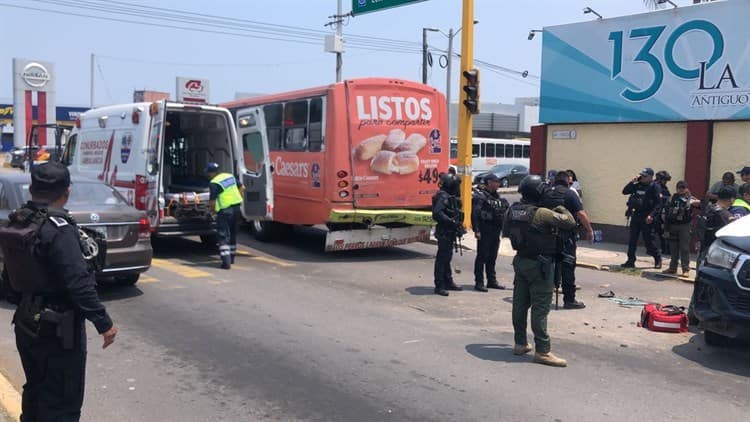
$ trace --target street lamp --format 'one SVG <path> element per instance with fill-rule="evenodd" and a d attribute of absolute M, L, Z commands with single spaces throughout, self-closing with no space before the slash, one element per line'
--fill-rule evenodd
<path fill-rule="evenodd" d="M 584 15 L 585 14 L 589 14 L 590 13 L 595 15 L 599 18 L 597 19 L 603 19 L 603 16 L 596 12 L 596 11 L 589 7 L 585 7 L 583 10 Z"/>
<path fill-rule="evenodd" d="M 542 30 L 538 30 L 532 29 L 531 31 L 530 29 L 528 36 L 528 40 L 533 40 L 533 37 L 534 39 L 536 33 L 541 33 L 544 31 Z"/>
<path fill-rule="evenodd" d="M 435 28 L 422 28 L 422 57 L 423 55 L 422 62 L 422 83 L 425 84 L 427 83 L 427 77 L 428 55 L 427 32 L 439 32 L 439 29 Z"/>

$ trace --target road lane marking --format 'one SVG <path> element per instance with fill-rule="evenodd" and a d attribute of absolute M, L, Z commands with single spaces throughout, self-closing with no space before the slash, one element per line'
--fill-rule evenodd
<path fill-rule="evenodd" d="M 202 270 L 185 265 L 171 262 L 169 260 L 157 258 L 152 258 L 152 265 L 158 268 L 173 272 L 185 278 L 200 278 L 211 277 L 212 274 Z"/>
<path fill-rule="evenodd" d="M 153 277 L 146 275 L 141 275 L 141 277 L 139 279 L 139 283 L 143 284 L 144 283 L 156 283 L 160 281 L 158 278 Z"/>
<path fill-rule="evenodd" d="M 280 266 L 283 267 L 294 267 L 297 265 L 296 264 L 272 258 L 265 257 L 261 256 L 252 256 L 251 259 Z"/>
<path fill-rule="evenodd" d="M 21 409 L 21 394 L 14 388 L 6 377 L 2 374 L 0 374 L 0 404 L 5 410 L 7 414 L 11 417 L 13 421 L 17 421 L 20 419 Z"/>

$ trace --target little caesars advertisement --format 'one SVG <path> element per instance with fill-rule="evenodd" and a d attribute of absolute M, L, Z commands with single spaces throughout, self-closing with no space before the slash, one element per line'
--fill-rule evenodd
<path fill-rule="evenodd" d="M 362 200 L 380 198 L 382 202 L 404 205 L 421 204 L 436 191 L 440 171 L 447 171 L 449 144 L 445 132 L 444 98 L 433 90 L 403 87 L 402 89 L 360 84 L 349 86 L 349 101 L 351 125 L 352 158 L 354 181 L 360 187 L 355 199 Z"/>
<path fill-rule="evenodd" d="M 545 123 L 627 122 L 750 119 L 750 56 L 748 52 L 748 36 L 747 19 L 738 18 L 750 16 L 750 1 L 725 1 L 702 5 L 666 9 L 658 12 L 544 28 L 543 43 L 540 120 Z"/>

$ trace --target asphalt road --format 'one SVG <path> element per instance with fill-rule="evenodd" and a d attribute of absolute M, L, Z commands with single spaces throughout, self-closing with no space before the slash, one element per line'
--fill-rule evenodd
<path fill-rule="evenodd" d="M 400 248 L 324 254 L 322 233 L 304 228 L 283 242 L 262 245 L 243 234 L 241 241 L 244 252 L 231 272 L 218 269 L 218 258 L 193 240 L 181 239 L 158 242 L 154 266 L 135 288 L 102 288 L 101 294 L 120 329 L 116 344 L 103 351 L 91 325 L 84 421 L 253 421 L 257 420 L 312 421 L 558 421 L 747 420 L 750 385 L 750 354 L 744 345 L 720 349 L 704 346 L 701 334 L 652 333 L 636 326 L 640 308 L 623 308 L 608 300 L 595 298 L 598 292 L 611 289 L 621 296 L 686 305 L 692 286 L 674 281 L 660 282 L 618 274 L 579 270 L 580 298 L 589 305 L 582 311 L 553 311 L 549 320 L 554 352 L 569 360 L 568 368 L 551 368 L 531 363 L 531 356 L 512 356 L 511 291 L 458 292 L 445 299 L 432 294 L 432 270 L 435 247 L 424 243 Z M 0 368 L 18 389 L 23 382 L 10 324 L 0 331 Z M 473 252 L 456 257 L 457 281 L 470 287 Z M 510 260 L 502 257 L 497 266 L 503 282 L 511 285 Z M 0 310 L 0 318 L 9 322 L 13 311 L 7 306 Z"/>

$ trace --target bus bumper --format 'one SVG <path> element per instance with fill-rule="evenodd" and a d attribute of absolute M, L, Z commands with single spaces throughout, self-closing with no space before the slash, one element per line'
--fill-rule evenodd
<path fill-rule="evenodd" d="M 410 210 L 398 209 L 384 209 L 378 210 L 356 209 L 342 210 L 332 209 L 330 213 L 328 221 L 332 223 L 361 223 L 368 226 L 379 225 L 384 225 L 397 223 L 415 226 L 431 227 L 435 224 L 431 211 Z"/>
<path fill-rule="evenodd" d="M 428 226 L 411 226 L 407 227 L 392 228 L 376 227 L 368 229 L 332 231 L 327 232 L 325 247 L 325 252 L 388 247 L 402 245 L 416 242 L 429 241 L 431 228 Z"/>

